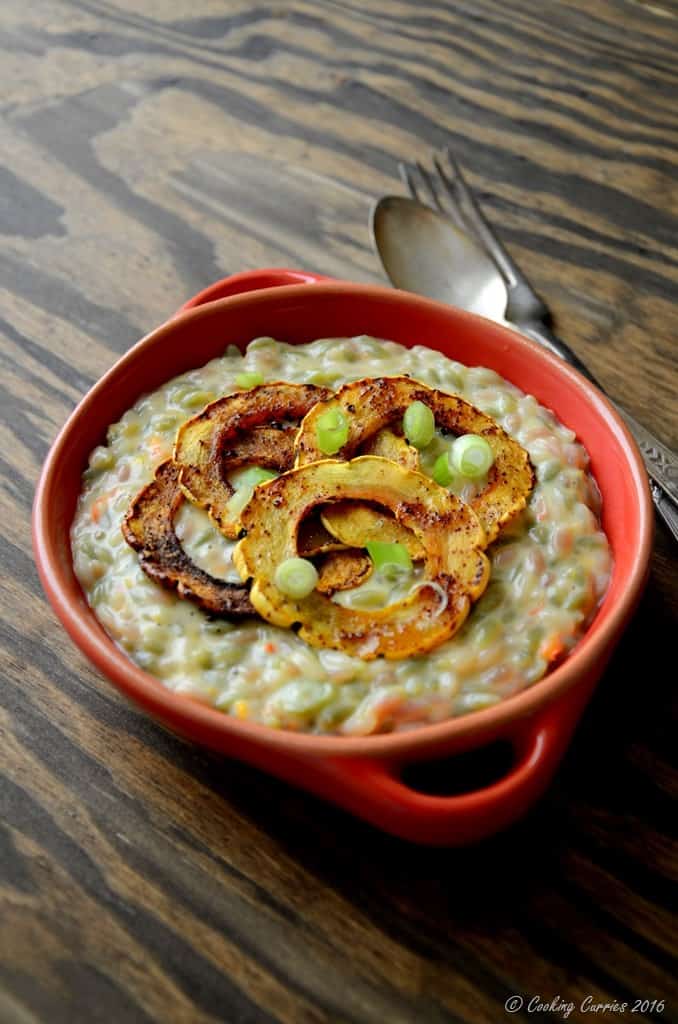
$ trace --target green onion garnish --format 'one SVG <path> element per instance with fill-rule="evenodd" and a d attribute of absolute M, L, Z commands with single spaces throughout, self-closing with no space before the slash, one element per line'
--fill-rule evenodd
<path fill-rule="evenodd" d="M 226 508 L 229 515 L 235 519 L 239 517 L 241 512 L 251 499 L 253 491 L 253 488 L 242 488 L 236 490 L 230 497 L 226 504 Z"/>
<path fill-rule="evenodd" d="M 292 557 L 282 562 L 275 571 L 274 582 L 277 589 L 287 596 L 297 599 L 305 598 L 314 590 L 318 580 L 318 573 L 312 562 L 299 557 Z"/>
<path fill-rule="evenodd" d="M 371 541 L 366 544 L 367 551 L 374 565 L 375 570 L 388 578 L 394 578 L 404 573 L 412 571 L 412 561 L 410 555 L 405 546 L 397 542 L 389 542 Z"/>
<path fill-rule="evenodd" d="M 235 380 L 236 384 L 240 389 L 247 390 L 264 383 L 264 378 L 259 372 L 243 372 L 236 375 Z"/>
<path fill-rule="evenodd" d="M 432 441 L 435 431 L 435 418 L 430 408 L 421 401 L 415 401 L 406 409 L 403 419 L 403 431 L 408 442 L 418 449 L 423 449 Z"/>
<path fill-rule="evenodd" d="M 494 452 L 486 439 L 478 435 L 472 434 L 465 434 L 456 438 L 452 445 L 450 456 L 451 466 L 468 479 L 477 479 L 486 475 L 494 462 Z"/>
<path fill-rule="evenodd" d="M 432 474 L 434 480 L 442 487 L 449 487 L 457 476 L 450 463 L 449 451 L 445 451 L 437 458 L 434 464 Z"/>
<path fill-rule="evenodd" d="M 319 416 L 316 425 L 316 436 L 318 447 L 324 454 L 332 455 L 339 451 L 347 442 L 349 434 L 349 423 L 341 408 L 334 407 Z"/>
<path fill-rule="evenodd" d="M 240 473 L 233 477 L 232 482 L 238 490 L 245 487 L 253 488 L 259 484 L 268 480 L 275 478 L 277 474 L 269 469 L 256 465 L 246 466 Z"/>
<path fill-rule="evenodd" d="M 234 473 L 230 483 L 235 489 L 227 503 L 227 509 L 230 515 L 237 518 L 242 510 L 248 503 L 252 496 L 254 488 L 259 484 L 276 477 L 276 473 L 263 467 L 252 465 Z"/>

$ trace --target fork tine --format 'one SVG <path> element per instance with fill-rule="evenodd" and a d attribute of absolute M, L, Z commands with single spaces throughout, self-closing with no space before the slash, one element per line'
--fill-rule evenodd
<path fill-rule="evenodd" d="M 412 198 L 420 202 L 425 202 L 420 193 L 421 187 L 417 188 L 417 181 L 421 182 L 426 190 L 430 195 L 436 208 L 447 216 L 460 228 L 469 233 L 469 228 L 460 215 L 455 202 L 450 205 L 444 205 L 441 199 L 440 190 L 436 185 L 434 176 L 424 168 L 418 160 L 414 168 L 401 162 L 399 168 L 401 178 L 408 189 Z M 438 173 L 438 178 L 442 177 Z M 442 181 L 444 187 L 446 183 Z"/>
<path fill-rule="evenodd" d="M 398 162 L 398 169 L 402 182 L 408 190 L 412 199 L 421 202 L 415 182 L 409 166 L 403 162 Z"/>
<path fill-rule="evenodd" d="M 439 161 L 434 159 L 438 172 L 449 187 L 453 199 L 456 203 L 467 227 L 479 238 L 509 284 L 514 284 L 523 277 L 520 271 L 486 219 L 472 191 L 466 182 L 461 167 L 448 146 L 443 151 L 452 169 L 454 177 L 450 179 L 442 173 Z"/>
<path fill-rule="evenodd" d="M 458 197 L 454 182 L 446 173 L 442 167 L 438 156 L 434 153 L 432 158 L 436 173 L 444 191 L 447 195 L 449 202 L 445 204 L 444 211 L 454 222 L 460 229 L 472 236 L 477 235 L 475 225 L 466 218 Z"/>
<path fill-rule="evenodd" d="M 415 161 L 414 167 L 403 162 L 399 164 L 400 175 L 409 190 L 412 198 L 427 205 L 436 207 L 439 211 L 444 212 L 436 189 L 431 176 L 419 161 Z"/>
<path fill-rule="evenodd" d="M 428 193 L 431 197 L 434 205 L 440 212 L 444 212 L 437 189 L 436 188 L 432 177 L 424 166 L 419 161 L 415 161 L 415 165 L 421 179 Z"/>

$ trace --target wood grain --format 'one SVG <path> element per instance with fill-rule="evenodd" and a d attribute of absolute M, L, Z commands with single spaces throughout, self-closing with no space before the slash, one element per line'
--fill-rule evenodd
<path fill-rule="evenodd" d="M 0 691 L 0 1021 L 58 1024 L 152 1022 L 497 1024 L 510 994 L 573 1001 L 572 1021 L 591 1021 L 579 1003 L 665 999 L 665 1010 L 592 1018 L 678 1021 L 675 900 L 676 770 L 675 635 L 678 619 L 675 547 L 659 526 L 648 589 L 549 793 L 524 823 L 474 849 L 455 852 L 412 848 L 270 778 L 182 743 L 124 702 L 80 657 L 57 625 L 42 595 L 31 556 L 29 518 L 34 483 L 51 440 L 70 409 L 119 354 L 198 290 L 227 273 L 256 266 L 291 265 L 364 281 L 382 280 L 365 225 L 371 201 L 400 189 L 395 166 L 447 143 L 455 148 L 492 221 L 554 311 L 558 329 L 615 396 L 670 445 L 678 447 L 676 327 L 678 320 L 678 5 L 672 0 L 346 0 L 228 0 L 5 0 L 0 11 L 0 234 L 0 477 L 2 687 Z M 522 1010 L 515 1020 L 563 1019 Z"/>

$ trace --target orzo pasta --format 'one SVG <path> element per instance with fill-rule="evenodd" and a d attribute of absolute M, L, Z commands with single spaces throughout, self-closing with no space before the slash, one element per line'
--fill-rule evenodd
<path fill-rule="evenodd" d="M 152 394 L 145 395 L 109 430 L 106 443 L 92 451 L 71 535 L 76 572 L 91 605 L 110 637 L 139 665 L 176 692 L 189 694 L 230 714 L 280 728 L 353 735 L 405 729 L 486 708 L 535 683 L 578 642 L 605 592 L 611 571 L 611 552 L 599 522 L 599 495 L 583 448 L 553 414 L 488 368 L 463 366 L 426 347 L 407 349 L 393 342 L 363 336 L 355 338 L 327 338 L 297 347 L 262 337 L 252 342 L 244 355 L 231 346 L 224 356 L 172 380 Z M 235 390 L 243 372 L 267 381 L 322 384 L 334 389 L 355 378 L 411 374 L 429 386 L 462 396 L 493 419 L 528 452 L 538 478 L 525 511 L 505 527 L 488 550 L 491 563 L 490 583 L 458 634 L 427 654 L 398 661 L 365 661 L 336 650 L 311 648 L 293 632 L 252 618 L 237 622 L 214 618 L 148 579 L 120 530 L 130 501 L 170 454 L 178 427 L 208 403 Z M 183 548 L 198 566 L 217 578 L 240 581 L 231 558 L 233 546 L 200 510 L 185 501 L 174 524 Z M 379 597 L 373 581 L 337 595 L 335 600 L 364 608 Z M 438 433 L 421 453 L 421 471 L 429 474 L 451 440 Z M 462 499 L 473 497 L 473 483 L 460 487 Z"/>

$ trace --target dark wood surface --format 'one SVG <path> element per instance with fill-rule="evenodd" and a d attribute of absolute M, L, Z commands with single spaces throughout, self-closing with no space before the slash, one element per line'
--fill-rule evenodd
<path fill-rule="evenodd" d="M 522 824 L 472 850 L 417 849 L 383 835 L 299 791 L 174 739 L 123 700 L 75 651 L 45 602 L 32 561 L 28 523 L 33 487 L 48 446 L 72 406 L 117 356 L 194 292 L 229 272 L 264 265 L 293 265 L 366 281 L 382 280 L 365 225 L 371 199 L 399 189 L 395 164 L 449 142 L 463 160 L 493 222 L 554 309 L 558 330 L 637 417 L 678 448 L 676 329 L 678 325 L 678 3 L 622 0 L 278 0 L 4 0 L 0 8 L 0 232 L 2 639 L 0 723 L 0 1021 L 57 1024 L 165 1022 L 418 1024 L 509 1020 L 503 1004 L 512 995 L 575 1003 L 569 1020 L 676 1020 L 676 643 L 678 612 L 675 548 L 659 528 L 648 589 L 547 796 Z M 597 1002 L 665 999 L 665 1011 L 592 1014 L 579 1008 L 587 995 Z M 514 1020 L 563 1020 L 564 1013 L 522 1009 Z"/>

